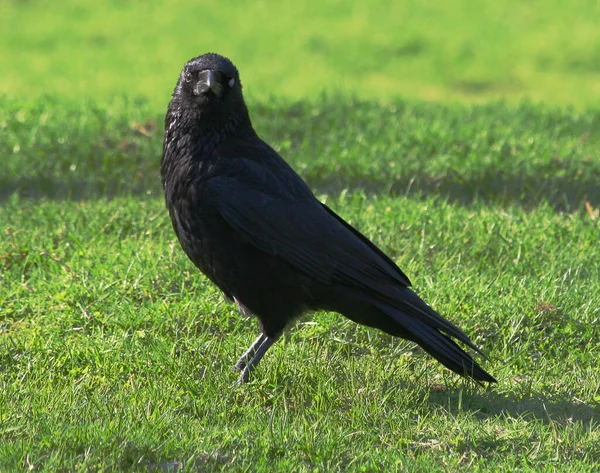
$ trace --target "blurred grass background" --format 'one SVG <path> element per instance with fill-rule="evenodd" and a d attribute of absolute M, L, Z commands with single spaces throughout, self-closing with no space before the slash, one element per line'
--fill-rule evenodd
<path fill-rule="evenodd" d="M 0 94 L 34 97 L 51 92 L 74 98 L 89 96 L 103 99 L 122 94 L 148 98 L 155 110 L 164 110 L 180 68 L 190 58 L 211 50 L 229 56 L 239 67 L 250 99 L 263 99 L 274 96 L 296 99 L 312 97 L 321 92 L 350 94 L 365 99 L 388 101 L 400 96 L 426 100 L 478 102 L 501 98 L 514 102 L 524 98 L 580 108 L 600 106 L 600 3 L 596 0 L 473 1 L 461 0 L 347 2 L 338 0 L 300 2 L 290 1 L 149 1 L 67 0 L 59 3 L 41 0 L 12 1 L 1 0 L 0 39 Z"/>
<path fill-rule="evenodd" d="M 429 471 L 542 471 L 597 472 L 600 455 L 600 353 L 600 228 L 600 2 L 596 1 L 325 1 L 69 1 L 0 0 L 0 471 Z M 500 382 L 486 391 L 459 379 L 411 344 L 355 324 L 335 314 L 318 312 L 287 334 L 262 363 L 250 385 L 237 386 L 230 367 L 255 335 L 256 325 L 223 302 L 218 290 L 191 265 L 177 244 L 164 206 L 158 174 L 164 112 L 181 67 L 190 58 L 211 50 L 227 55 L 240 67 L 255 129 L 287 159 L 322 199 L 373 240 L 403 268 L 426 300 L 458 325 L 491 357 L 484 365 Z"/>

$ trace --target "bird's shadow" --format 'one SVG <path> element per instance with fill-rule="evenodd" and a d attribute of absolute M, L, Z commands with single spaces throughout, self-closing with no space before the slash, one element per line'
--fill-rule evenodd
<path fill-rule="evenodd" d="M 431 404 L 441 406 L 450 413 L 456 413 L 462 411 L 472 412 L 474 416 L 480 419 L 490 419 L 499 417 L 541 422 L 547 425 L 554 424 L 566 425 L 572 423 L 579 422 L 590 425 L 595 419 L 600 419 L 600 405 L 591 405 L 583 401 L 564 398 L 557 398 L 537 393 L 525 394 L 520 396 L 495 392 L 492 387 L 484 393 L 457 387 L 453 387 L 443 391 L 434 389 L 427 393 L 428 400 Z"/>
<path fill-rule="evenodd" d="M 557 445 L 565 434 L 560 432 L 577 428 L 585 430 L 596 430 L 600 417 L 600 406 L 577 400 L 574 396 L 557 396 L 535 393 L 520 395 L 498 393 L 492 390 L 480 392 L 457 388 L 452 388 L 445 391 L 429 392 L 429 403 L 442 407 L 450 416 L 460 412 L 469 412 L 477 419 L 483 422 L 489 420 L 496 425 L 511 424 L 544 425 L 553 432 L 553 437 Z M 511 435 L 499 435 L 493 432 L 483 432 L 479 434 L 468 433 L 463 439 L 458 441 L 452 448 L 469 458 L 472 453 L 485 458 L 496 456 L 500 452 L 504 454 L 511 452 L 523 454 L 524 442 L 528 445 L 528 437 L 519 442 Z M 594 453 L 575 445 L 562 443 L 562 447 L 571 460 L 579 459 L 584 460 Z"/>

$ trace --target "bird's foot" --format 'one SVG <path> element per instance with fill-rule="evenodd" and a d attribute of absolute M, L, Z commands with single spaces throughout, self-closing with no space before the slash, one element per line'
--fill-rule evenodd
<path fill-rule="evenodd" d="M 241 357 L 235 364 L 233 367 L 232 371 L 241 371 L 245 369 L 246 367 L 246 359 L 245 357 Z"/>
<path fill-rule="evenodd" d="M 238 378 L 238 384 L 245 384 L 249 379 L 250 374 L 250 370 L 248 366 L 245 366 L 241 371 L 241 372 Z"/>

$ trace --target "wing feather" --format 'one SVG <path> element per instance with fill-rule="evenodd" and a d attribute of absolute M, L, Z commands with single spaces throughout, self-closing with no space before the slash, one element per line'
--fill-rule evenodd
<path fill-rule="evenodd" d="M 280 256 L 295 267 L 321 282 L 328 284 L 337 280 L 382 293 L 388 292 L 391 283 L 405 287 L 411 283 L 393 262 L 365 237 L 346 223 L 332 211 L 323 205 L 311 195 L 310 199 L 292 199 L 248 185 L 248 180 L 241 182 L 233 177 L 218 176 L 211 179 L 209 185 L 217 208 L 226 221 L 251 244 L 268 254 Z"/>

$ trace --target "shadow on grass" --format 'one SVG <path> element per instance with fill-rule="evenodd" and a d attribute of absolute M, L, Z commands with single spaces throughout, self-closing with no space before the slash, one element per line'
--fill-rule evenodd
<path fill-rule="evenodd" d="M 133 178 L 125 183 L 117 178 L 103 180 L 83 179 L 67 176 L 63 179 L 43 176 L 31 178 L 0 179 L 0 202 L 5 201 L 17 193 L 21 199 L 33 199 L 68 200 L 76 201 L 85 200 L 92 200 L 106 198 L 110 199 L 121 196 L 147 196 L 151 195 L 162 196 L 158 170 L 154 179 L 139 179 Z"/>
<path fill-rule="evenodd" d="M 484 393 L 471 392 L 454 388 L 444 391 L 430 393 L 429 402 L 445 407 L 449 412 L 468 411 L 473 411 L 477 417 L 483 419 L 503 417 L 541 422 L 548 425 L 556 423 L 563 425 L 578 422 L 589 425 L 596 419 L 600 419 L 600 405 L 593 406 L 580 401 L 576 401 L 565 399 L 555 399 L 536 393 L 519 397 L 512 395 L 500 394 L 490 390 Z"/>
<path fill-rule="evenodd" d="M 422 197 L 436 195 L 453 203 L 464 205 L 471 205 L 475 202 L 508 205 L 516 205 L 528 210 L 538 207 L 542 202 L 546 202 L 558 211 L 572 211 L 581 207 L 584 202 L 590 201 L 594 207 L 600 203 L 600 184 L 591 176 L 583 178 L 573 175 L 545 178 L 527 175 L 514 175 L 507 172 L 498 172 L 491 170 L 465 180 L 459 175 L 440 177 L 423 174 L 396 180 L 392 182 L 378 181 L 348 183 L 336 181 L 332 179 L 309 179 L 309 183 L 315 192 L 335 195 L 346 189 L 350 191 L 363 191 L 368 194 L 382 194 L 397 196 Z"/>
<path fill-rule="evenodd" d="M 501 429 L 471 437 L 470 435 L 455 445 L 456 450 L 468 458 L 472 453 L 487 458 L 511 452 L 526 456 L 528 451 L 537 456 L 541 448 L 541 456 L 546 456 L 549 447 L 555 455 L 559 451 L 572 462 L 579 461 L 587 464 L 591 458 L 600 458 L 600 445 L 590 440 L 584 440 L 584 432 L 596 430 L 600 416 L 600 406 L 569 399 L 556 399 L 537 393 L 520 397 L 513 395 L 500 394 L 490 391 L 483 393 L 470 392 L 453 389 L 442 392 L 435 392 L 430 395 L 430 402 L 444 407 L 450 414 L 462 411 L 469 411 L 482 421 L 489 419 L 496 423 L 500 420 L 518 421 L 548 426 L 550 432 L 547 437 L 533 427 L 524 429 L 522 438 L 516 438 L 512 435 L 503 435 Z M 572 442 L 571 435 L 579 440 Z M 550 442 L 553 446 L 541 446 Z"/>
<path fill-rule="evenodd" d="M 545 201 L 561 212 L 580 208 L 582 202 L 589 201 L 593 207 L 600 205 L 600 194 L 598 153 L 600 112 L 577 113 L 528 104 L 511 107 L 498 103 L 468 108 L 398 101 L 389 106 L 340 97 L 323 97 L 310 102 L 275 102 L 252 104 L 252 116 L 259 134 L 276 147 L 317 193 L 338 194 L 342 191 L 417 197 L 434 195 L 466 206 L 475 202 L 518 205 L 530 209 Z M 159 172 L 162 143 L 162 115 L 153 115 L 140 103 L 128 101 L 111 105 L 86 104 L 74 106 L 49 98 L 35 105 L 9 101 L 5 111 L 7 132 L 0 141 L 5 157 L 5 172 L 0 175 L 0 203 L 15 194 L 27 199 L 84 200 L 130 196 L 162 195 Z M 408 44 L 408 52 L 418 53 L 423 44 Z"/>
<path fill-rule="evenodd" d="M 558 211 L 574 211 L 588 200 L 594 208 L 600 205 L 600 185 L 593 175 L 582 176 L 575 173 L 545 178 L 531 175 L 514 175 L 508 169 L 505 173 L 489 170 L 467 179 L 455 174 L 442 177 L 420 174 L 398 179 L 338 179 L 333 176 L 318 177 L 307 175 L 306 180 L 317 195 L 324 194 L 337 195 L 344 190 L 375 195 L 382 194 L 396 196 L 422 197 L 435 195 L 461 205 L 470 205 L 476 202 L 520 206 L 527 210 L 532 209 L 546 202 Z M 16 193 L 23 199 L 86 200 L 124 196 L 138 196 L 162 198 L 162 189 L 157 171 L 151 178 L 133 178 L 125 182 L 116 178 L 112 180 L 81 180 L 68 176 L 62 179 L 44 177 L 0 180 L 0 203 Z"/>

